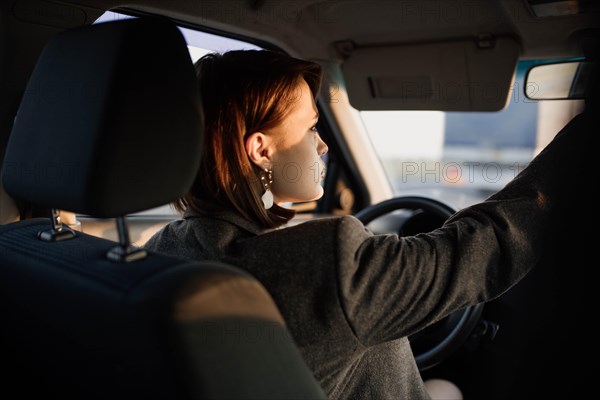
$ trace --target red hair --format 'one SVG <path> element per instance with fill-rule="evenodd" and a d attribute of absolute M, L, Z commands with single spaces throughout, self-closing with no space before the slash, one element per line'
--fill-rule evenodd
<path fill-rule="evenodd" d="M 259 180 L 260 168 L 250 161 L 245 150 L 245 141 L 251 133 L 268 130 L 280 124 L 298 93 L 299 82 L 303 79 L 308 85 L 313 95 L 317 97 L 322 77 L 322 69 L 318 64 L 294 58 L 278 52 L 262 50 L 248 50 L 206 55 L 195 63 L 204 112 L 204 137 L 202 161 L 193 186 L 184 196 L 175 202 L 176 209 L 182 212 L 188 209 L 200 215 L 224 209 L 233 209 L 246 218 L 268 228 L 276 227 L 286 223 L 294 216 L 295 212 L 275 205 L 267 211 L 264 207 L 261 199 L 264 189 Z"/>

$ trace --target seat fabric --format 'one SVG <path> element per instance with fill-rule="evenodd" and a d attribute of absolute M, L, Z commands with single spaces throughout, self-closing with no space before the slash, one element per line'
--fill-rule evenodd
<path fill-rule="evenodd" d="M 3 320 L 0 336 L 0 355 L 4 368 L 0 380 L 3 390 L 19 398 L 68 399 L 322 399 L 326 398 L 288 333 L 273 300 L 256 279 L 241 270 L 221 263 L 189 261 L 151 252 L 137 262 L 114 262 L 106 255 L 117 243 L 78 232 L 69 240 L 43 241 L 37 235 L 52 228 L 51 220 L 36 218 L 0 225 L 0 310 Z M 191 184 L 200 158 L 201 115 L 193 68 L 182 37 L 173 23 L 162 19 L 149 18 L 113 22 L 65 31 L 51 40 L 41 56 L 24 97 L 11 136 L 3 168 L 3 181 L 8 194 L 37 205 L 103 217 L 116 217 L 166 203 L 182 195 Z M 56 103 L 43 104 L 36 86 L 69 81 L 74 91 Z M 155 56 L 147 55 L 145 47 L 144 40 L 154 40 Z"/>

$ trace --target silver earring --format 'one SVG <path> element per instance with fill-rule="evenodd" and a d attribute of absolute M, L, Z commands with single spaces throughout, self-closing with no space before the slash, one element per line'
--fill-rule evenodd
<path fill-rule="evenodd" d="M 273 195 L 270 189 L 273 181 L 272 178 L 272 169 L 265 168 L 263 172 L 262 171 L 260 176 L 261 182 L 265 191 L 261 198 L 265 209 L 270 209 L 273 205 Z"/>

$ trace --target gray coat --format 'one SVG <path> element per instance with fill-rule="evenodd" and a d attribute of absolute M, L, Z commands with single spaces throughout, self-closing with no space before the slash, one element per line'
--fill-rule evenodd
<path fill-rule="evenodd" d="M 225 212 L 207 217 L 190 214 L 167 225 L 147 242 L 148 249 L 199 260 L 218 260 L 235 265 L 253 274 L 271 293 L 307 363 L 331 399 L 428 399 L 406 337 L 459 309 L 493 299 L 519 281 L 538 261 L 563 202 L 574 188 L 561 178 L 568 176 L 560 168 L 575 159 L 582 134 L 560 136 L 504 189 L 482 203 L 459 211 L 442 227 L 429 233 L 408 237 L 393 235 L 374 235 L 352 216 L 329 217 L 275 230 L 266 230 L 232 212 Z"/>

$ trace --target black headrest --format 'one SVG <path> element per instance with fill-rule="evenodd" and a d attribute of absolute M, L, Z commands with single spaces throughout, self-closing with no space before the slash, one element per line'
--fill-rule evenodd
<path fill-rule="evenodd" d="M 3 181 L 6 191 L 12 196 L 38 205 L 101 217 L 115 217 L 165 204 L 184 194 L 192 183 L 200 161 L 202 127 L 200 102 L 193 65 L 182 35 L 172 22 L 159 18 L 138 18 L 93 25 L 63 32 L 54 37 L 46 46 L 32 74 L 17 115 L 7 148 L 3 169 Z"/>

